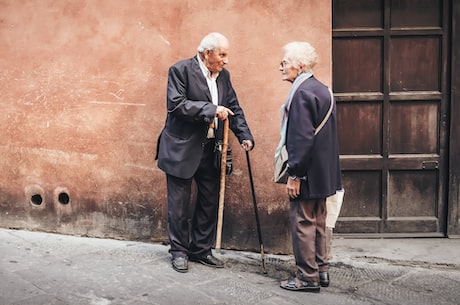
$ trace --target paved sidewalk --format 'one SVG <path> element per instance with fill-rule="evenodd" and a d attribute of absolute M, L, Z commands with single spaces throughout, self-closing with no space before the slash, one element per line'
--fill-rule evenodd
<path fill-rule="evenodd" d="M 460 239 L 436 238 L 378 239 L 346 239 L 336 238 L 333 242 L 333 254 L 335 254 L 335 260 L 344 261 L 354 261 L 358 258 L 377 258 L 388 261 L 421 265 L 443 265 L 460 267 Z"/>
<path fill-rule="evenodd" d="M 225 261 L 226 269 L 214 269 L 195 263 L 190 263 L 190 272 L 183 274 L 176 272 L 171 268 L 168 246 L 148 243 L 79 237 L 17 230 L 0 229 L 0 305 L 83 305 L 211 304 L 277 304 L 329 304 L 333 305 L 350 304 L 362 305 L 369 304 L 417 304 L 451 305 L 460 303 L 460 239 L 335 239 L 333 243 L 334 258 L 331 262 L 331 287 L 322 289 L 318 294 L 287 291 L 279 288 L 279 281 L 290 275 L 294 265 L 292 256 L 266 255 L 267 274 L 262 273 L 260 254 L 256 253 L 223 250 L 215 255 Z"/>

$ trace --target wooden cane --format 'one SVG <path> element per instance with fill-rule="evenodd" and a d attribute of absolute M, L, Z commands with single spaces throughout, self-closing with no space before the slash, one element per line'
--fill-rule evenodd
<path fill-rule="evenodd" d="M 220 251 L 221 247 L 222 228 L 223 222 L 224 201 L 225 191 L 226 166 L 226 161 L 228 145 L 228 138 L 229 122 L 228 118 L 224 121 L 223 140 L 222 155 L 221 166 L 220 187 L 219 200 L 218 215 L 217 230 L 216 241 L 216 245 L 215 249 Z"/>

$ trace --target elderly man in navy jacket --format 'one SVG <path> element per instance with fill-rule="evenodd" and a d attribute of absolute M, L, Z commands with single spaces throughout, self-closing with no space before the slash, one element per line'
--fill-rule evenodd
<path fill-rule="evenodd" d="M 226 37 L 219 33 L 211 33 L 204 37 L 198 48 L 198 53 L 195 57 L 183 60 L 170 67 L 168 75 L 167 96 L 167 116 L 165 125 L 159 138 L 157 149 L 158 166 L 167 174 L 168 209 L 167 224 L 173 268 L 179 272 L 188 272 L 188 259 L 211 267 L 220 268 L 224 266 L 223 262 L 213 255 L 211 249 L 215 242 L 218 203 L 220 184 L 220 167 L 215 164 L 215 143 L 222 140 L 224 121 L 228 119 L 230 128 L 241 144 L 242 148 L 248 151 L 254 147 L 254 140 L 230 80 L 230 74 L 224 67 L 228 62 L 229 43 Z M 191 232 L 189 232 L 188 211 L 193 179 L 197 186 L 197 198 L 191 224 Z"/>
<path fill-rule="evenodd" d="M 327 260 L 325 231 L 326 225 L 326 198 L 342 188 L 337 130 L 336 106 L 332 94 L 324 84 L 314 77 L 312 68 L 316 65 L 318 58 L 315 50 L 308 42 L 290 42 L 283 47 L 284 54 L 279 68 L 282 74 L 282 80 L 293 83 L 284 107 L 283 124 L 286 148 L 288 155 L 288 172 L 289 176 L 285 189 L 290 201 L 290 220 L 293 249 L 297 269 L 293 278 L 281 282 L 280 286 L 285 289 L 299 291 L 319 292 L 321 287 L 329 287 L 329 265 Z"/>

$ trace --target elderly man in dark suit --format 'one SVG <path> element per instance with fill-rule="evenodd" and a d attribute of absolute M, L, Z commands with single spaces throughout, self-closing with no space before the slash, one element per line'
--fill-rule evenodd
<path fill-rule="evenodd" d="M 199 262 L 207 266 L 218 268 L 224 267 L 224 263 L 213 255 L 211 249 L 215 242 L 218 202 L 220 187 L 220 166 L 215 165 L 215 152 L 216 142 L 222 141 L 224 121 L 228 119 L 230 128 L 241 144 L 242 148 L 248 151 L 254 147 L 254 140 L 230 80 L 230 74 L 224 67 L 228 62 L 229 43 L 226 37 L 219 33 L 210 33 L 204 37 L 198 48 L 198 54 L 192 58 L 183 60 L 170 67 L 168 75 L 167 96 L 167 116 L 165 125 L 159 138 L 157 149 L 158 166 L 166 173 L 168 198 L 167 224 L 173 268 L 179 272 L 188 272 L 188 260 Z M 197 186 L 197 198 L 191 224 L 191 232 L 189 232 L 188 211 L 193 179 Z"/>

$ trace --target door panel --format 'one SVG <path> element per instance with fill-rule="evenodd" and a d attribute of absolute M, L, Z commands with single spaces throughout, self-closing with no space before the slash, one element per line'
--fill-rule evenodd
<path fill-rule="evenodd" d="M 432 37 L 395 37 L 391 39 L 390 52 L 390 91 L 394 92 L 401 91 L 440 91 L 440 75 L 441 71 L 440 52 L 440 38 Z"/>
<path fill-rule="evenodd" d="M 350 141 L 348 137 L 339 137 L 340 154 L 347 155 L 359 154 L 363 155 L 368 154 L 376 154 L 381 155 L 382 151 L 382 133 L 382 110 L 381 103 L 377 102 L 370 102 L 365 101 L 361 102 L 345 102 L 337 105 L 338 120 L 338 129 L 341 131 L 346 131 L 348 135 L 353 135 L 353 141 Z"/>
<path fill-rule="evenodd" d="M 437 175 L 436 171 L 428 171 L 424 172 L 418 171 L 390 171 L 389 187 L 389 191 L 392 195 L 389 204 L 389 209 L 388 217 L 425 217 L 436 216 L 437 212 L 436 205 L 437 200 L 436 195 Z"/>
<path fill-rule="evenodd" d="M 369 170 L 367 171 L 349 171 L 343 181 L 344 187 L 347 191 L 346 196 L 346 200 L 347 204 L 345 209 L 341 213 L 340 217 L 361 217 L 365 218 L 372 217 L 378 220 L 381 216 L 381 206 L 380 202 L 381 198 L 381 185 L 382 179 L 380 171 L 373 171 Z M 349 187 L 353 187 L 353 192 L 348 192 L 351 188 Z M 353 204 L 348 204 L 348 202 L 353 202 Z"/>
<path fill-rule="evenodd" d="M 360 0 L 338 1 L 333 0 L 333 28 L 336 29 L 350 28 L 369 27 L 367 28 L 376 27 L 383 27 L 382 2 L 382 0 Z"/>
<path fill-rule="evenodd" d="M 399 0 L 390 2 L 391 16 L 391 27 L 441 27 L 442 5 L 444 1 L 422 0 Z"/>
<path fill-rule="evenodd" d="M 417 154 L 421 153 L 430 154 L 436 154 L 439 152 L 438 129 L 438 123 L 440 120 L 438 107 L 438 103 L 434 102 L 426 102 L 399 101 L 390 103 L 389 128 L 389 150 L 390 154 Z"/>
<path fill-rule="evenodd" d="M 447 28 L 449 0 L 382 0 L 378 1 L 358 0 L 333 0 L 333 87 L 337 101 L 339 138 L 344 187 L 346 191 L 344 203 L 336 228 L 338 234 L 371 234 L 397 236 L 444 236 L 446 224 L 446 204 L 444 200 L 446 180 L 446 150 L 447 84 L 446 77 L 448 34 Z"/>
<path fill-rule="evenodd" d="M 334 80 L 341 80 L 334 82 L 334 90 L 336 93 L 345 92 L 380 92 L 382 88 L 382 40 L 379 38 L 371 38 L 349 39 L 346 38 L 334 40 L 333 55 L 334 60 L 341 65 L 340 69 L 334 70 Z"/>

